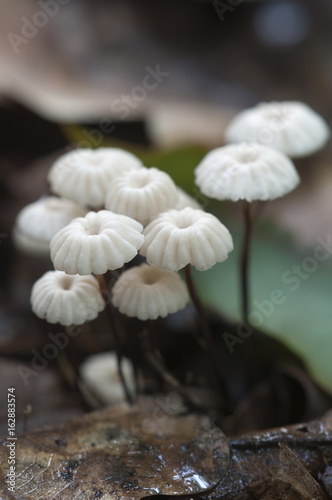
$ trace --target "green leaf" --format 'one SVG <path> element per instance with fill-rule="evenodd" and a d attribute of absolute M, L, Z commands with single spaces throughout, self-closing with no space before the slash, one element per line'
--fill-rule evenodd
<path fill-rule="evenodd" d="M 252 324 L 283 342 L 298 355 L 302 358 L 315 381 L 332 394 L 332 256 L 323 248 L 320 255 L 328 257 L 325 261 L 318 261 L 314 255 L 315 249 L 322 246 L 317 241 L 317 247 L 301 252 L 295 246 L 287 235 L 279 229 L 265 226 L 255 227 L 250 259 L 251 313 Z M 231 316 L 236 320 L 240 320 L 240 298 L 239 267 L 242 238 L 242 231 L 237 224 L 230 222 L 227 226 L 232 233 L 235 248 L 226 262 L 216 265 L 207 272 L 195 272 L 195 278 L 205 301 L 224 314 Z"/>

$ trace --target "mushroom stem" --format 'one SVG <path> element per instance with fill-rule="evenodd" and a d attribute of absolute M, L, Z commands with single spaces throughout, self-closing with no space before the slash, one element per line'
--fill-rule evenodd
<path fill-rule="evenodd" d="M 107 286 L 105 280 L 104 275 L 96 275 L 100 286 L 101 292 L 104 298 L 106 306 L 106 309 L 108 316 L 114 341 L 114 348 L 116 353 L 119 377 L 120 377 L 125 394 L 127 400 L 129 404 L 133 405 L 133 399 L 131 394 L 129 390 L 123 373 L 121 364 L 122 360 L 122 349 L 120 340 L 116 326 L 111 309 L 111 305 L 109 300 L 107 300 L 108 295 L 107 290 Z"/>
<path fill-rule="evenodd" d="M 214 340 L 212 334 L 210 330 L 203 306 L 198 295 L 195 285 L 192 278 L 191 267 L 189 263 L 188 265 L 184 267 L 185 276 L 188 288 L 189 293 L 197 313 L 200 323 L 204 337 L 206 341 L 208 352 L 218 381 L 220 386 L 222 399 L 224 399 L 224 404 L 226 400 L 226 392 L 224 378 L 224 374 L 222 369 L 221 364 L 216 354 L 216 348 Z"/>
<path fill-rule="evenodd" d="M 243 205 L 243 214 L 244 218 L 245 232 L 242 251 L 241 266 L 241 282 L 242 304 L 242 317 L 244 324 L 249 324 L 248 316 L 249 312 L 249 291 L 248 280 L 249 260 L 249 256 L 251 236 L 252 229 L 251 212 L 251 206 L 248 201 L 244 200 Z"/>

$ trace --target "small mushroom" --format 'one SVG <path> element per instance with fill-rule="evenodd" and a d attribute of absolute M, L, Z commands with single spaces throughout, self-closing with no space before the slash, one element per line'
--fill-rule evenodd
<path fill-rule="evenodd" d="M 98 280 L 93 276 L 70 276 L 61 271 L 48 271 L 33 285 L 31 293 L 31 304 L 33 312 L 40 318 L 45 320 L 50 323 L 59 323 L 64 326 L 77 325 L 81 325 L 87 321 L 95 319 L 98 315 L 105 307 L 105 303 L 100 292 Z"/>
<path fill-rule="evenodd" d="M 159 215 L 144 229 L 145 240 L 140 250 L 141 254 L 146 257 L 148 263 L 158 266 L 170 271 L 177 271 L 190 264 L 202 271 L 209 269 L 216 263 L 226 260 L 229 252 L 233 249 L 232 238 L 227 228 L 213 215 L 202 210 L 187 207 L 181 210 L 170 210 Z"/>
<path fill-rule="evenodd" d="M 210 358 L 220 384 L 220 388 L 224 393 L 224 375 L 216 351 L 214 340 L 201 302 L 191 275 L 191 265 L 202 271 L 209 269 L 218 262 L 227 260 L 229 252 L 234 248 L 232 238 L 227 228 L 214 216 L 201 210 L 188 207 L 181 210 L 170 210 L 161 214 L 148 225 L 144 231 L 145 240 L 141 248 L 140 253 L 145 256 L 149 263 L 171 271 L 177 271 L 183 268 L 189 293 L 196 310 L 205 340 L 206 340 Z"/>
<path fill-rule="evenodd" d="M 159 317 L 165 317 L 169 314 L 174 313 L 184 308 L 188 301 L 188 293 L 185 284 L 177 273 L 167 271 L 158 267 L 154 267 L 144 263 L 139 266 L 134 267 L 122 273 L 113 288 L 112 304 L 118 308 L 120 312 L 130 317 L 135 317 L 141 320 L 153 320 Z"/>
<path fill-rule="evenodd" d="M 115 404 L 127 401 L 118 368 L 118 360 L 115 352 L 104 352 L 95 355 L 89 356 L 80 367 L 80 371 L 82 379 L 93 393 L 97 396 L 99 400 L 105 404 Z M 122 356 L 121 361 L 122 372 L 128 384 L 128 389 L 131 395 L 135 394 L 134 376 L 132 363 L 126 358 Z"/>
<path fill-rule="evenodd" d="M 178 195 L 177 188 L 169 175 L 156 168 L 147 168 L 143 167 L 138 170 L 133 170 L 125 173 L 114 180 L 108 189 L 105 205 L 107 209 L 117 213 L 123 214 L 133 218 L 144 224 L 152 218 L 164 211 L 175 206 L 178 200 Z"/>
<path fill-rule="evenodd" d="M 251 221 L 250 202 L 257 200 L 271 200 L 285 195 L 298 186 L 300 179 L 292 161 L 282 152 L 272 148 L 255 143 L 242 143 L 240 144 L 232 144 L 212 150 L 202 160 L 195 170 L 195 181 L 202 193 L 209 197 L 221 200 L 229 199 L 233 201 L 244 200 L 243 207 L 245 230 L 241 264 L 242 315 L 244 323 L 248 323 L 249 304 L 248 267 L 249 252 L 252 226 Z"/>
<path fill-rule="evenodd" d="M 21 210 L 17 216 L 13 230 L 13 240 L 17 248 L 31 254 L 38 255 L 49 255 L 49 244 L 54 235 L 61 229 L 71 222 L 75 218 L 82 217 L 86 214 L 87 210 L 77 205 L 72 201 L 60 198 L 52 197 L 45 197 L 26 206 Z"/>
<path fill-rule="evenodd" d="M 50 170 L 48 177 L 52 191 L 57 194 L 74 201 L 81 205 L 93 208 L 103 207 L 108 187 L 118 174 L 131 170 L 140 168 L 142 164 L 140 160 L 133 154 L 121 149 L 115 148 L 100 148 L 95 150 L 89 149 L 78 149 L 70 152 L 60 157 L 53 165 Z"/>
<path fill-rule="evenodd" d="M 240 144 L 232 144 L 215 149 L 209 152 L 195 169 L 195 182 L 202 193 L 211 198 L 222 200 L 227 200 L 237 201 L 243 199 L 250 202 L 256 200 L 271 200 L 283 196 L 294 189 L 300 183 L 300 178 L 291 160 L 282 152 L 272 148 L 255 143 L 242 143 Z"/>
<path fill-rule="evenodd" d="M 120 268 L 127 262 L 131 261 L 136 255 L 143 242 L 144 238 L 142 234 L 143 226 L 135 220 L 123 215 L 115 214 L 105 209 L 98 212 L 90 212 L 83 218 L 75 219 L 53 237 L 50 244 L 51 254 L 51 259 L 56 269 L 71 274 L 87 275 L 92 273 L 97 274 L 103 274 L 108 270 L 112 270 Z"/>
<path fill-rule="evenodd" d="M 295 101 L 289 101 L 287 102 L 279 102 L 261 103 L 254 107 L 240 112 L 231 122 L 228 126 L 225 132 L 225 139 L 227 143 L 251 142 L 257 142 L 272 147 L 281 151 L 294 158 L 306 156 L 311 154 L 324 147 L 330 136 L 330 131 L 324 119 L 304 103 Z"/>

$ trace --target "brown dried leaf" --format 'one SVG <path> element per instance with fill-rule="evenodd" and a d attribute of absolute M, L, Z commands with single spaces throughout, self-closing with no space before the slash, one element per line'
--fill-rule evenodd
<path fill-rule="evenodd" d="M 313 421 L 306 425 L 302 424 L 273 430 L 247 434 L 230 440 L 231 462 L 229 469 L 219 484 L 210 492 L 199 496 L 199 500 L 250 500 L 254 499 L 267 500 L 320 500 L 329 498 L 328 494 L 320 487 L 315 479 L 325 468 L 326 464 L 332 462 L 332 411 L 321 419 Z M 293 452 L 281 453 L 278 444 L 281 443 L 284 451 L 287 444 L 292 447 Z"/>
<path fill-rule="evenodd" d="M 74 419 L 60 426 L 47 427 L 19 436 L 17 443 L 17 466 L 16 491 L 22 499 L 49 499 L 57 497 L 66 500 L 98 498 L 120 500 L 134 500 L 151 494 L 193 494 L 215 486 L 228 468 L 229 452 L 226 439 L 220 430 L 214 427 L 209 417 L 197 415 L 182 415 L 176 414 L 182 409 L 178 400 L 169 398 L 153 400 L 144 397 L 139 404 L 132 408 L 124 406 L 88 414 L 82 418 Z M 0 451 L 1 477 L 5 479 L 7 472 L 7 444 L 5 440 Z M 0 498 L 10 499 L 11 495 Z"/>
<path fill-rule="evenodd" d="M 327 497 L 319 485 L 312 476 L 297 458 L 288 445 L 282 443 L 278 443 L 280 450 L 280 459 L 283 466 L 280 471 L 280 476 L 284 478 L 293 488 L 296 492 L 296 490 L 305 498 L 306 496 L 309 500 L 313 498 L 317 500 L 326 500 Z"/>

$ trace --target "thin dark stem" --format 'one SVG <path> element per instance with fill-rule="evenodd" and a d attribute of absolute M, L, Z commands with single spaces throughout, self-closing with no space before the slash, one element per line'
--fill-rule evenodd
<path fill-rule="evenodd" d="M 244 324 L 249 324 L 248 315 L 249 317 L 249 290 L 248 281 L 249 263 L 249 259 L 251 236 L 251 231 L 252 227 L 251 220 L 251 207 L 250 203 L 245 200 L 244 202 L 243 209 L 245 232 L 243 246 L 242 250 L 241 267 L 241 282 L 242 304 L 242 317 Z"/>
<path fill-rule="evenodd" d="M 224 374 L 222 370 L 221 364 L 216 354 L 216 348 L 214 340 L 209 327 L 205 312 L 199 297 L 194 283 L 192 277 L 190 263 L 184 269 L 188 290 L 199 319 L 203 334 L 206 342 L 209 355 L 222 392 L 222 397 L 225 401 L 226 397 L 226 392 L 225 387 Z"/>
<path fill-rule="evenodd" d="M 108 297 L 106 284 L 105 279 L 103 275 L 96 275 L 99 282 L 100 288 L 105 300 L 106 306 L 106 310 L 109 320 L 113 336 L 114 342 L 114 346 L 117 358 L 118 371 L 127 400 L 129 404 L 133 404 L 133 399 L 131 394 L 129 390 L 123 373 L 121 364 L 122 360 L 122 348 L 116 325 L 113 316 L 111 308 L 109 301 L 105 298 Z"/>
<path fill-rule="evenodd" d="M 241 283 L 242 305 L 242 317 L 243 325 L 251 328 L 249 320 L 249 307 L 250 303 L 249 282 L 249 261 L 252 230 L 252 211 L 250 202 L 243 200 L 244 234 L 241 263 Z M 252 343 L 249 338 L 244 344 L 245 356 L 245 362 L 247 374 L 247 383 L 249 387 L 253 385 L 258 378 L 256 359 L 256 355 Z"/>

